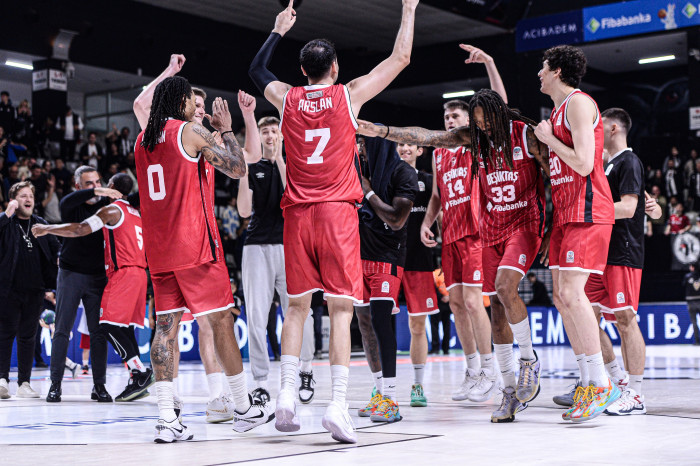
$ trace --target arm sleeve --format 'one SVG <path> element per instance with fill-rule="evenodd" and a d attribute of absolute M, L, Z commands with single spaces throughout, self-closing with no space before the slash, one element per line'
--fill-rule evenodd
<path fill-rule="evenodd" d="M 67 195 L 61 200 L 60 205 L 60 209 L 62 218 L 69 218 L 65 216 L 69 214 L 78 207 L 86 202 L 95 196 L 94 189 L 87 189 L 75 191 Z"/>
<path fill-rule="evenodd" d="M 255 56 L 249 68 L 249 76 L 263 95 L 268 83 L 279 80 L 268 69 L 269 64 L 276 47 L 282 37 L 280 34 L 274 32 L 273 31 Z"/>

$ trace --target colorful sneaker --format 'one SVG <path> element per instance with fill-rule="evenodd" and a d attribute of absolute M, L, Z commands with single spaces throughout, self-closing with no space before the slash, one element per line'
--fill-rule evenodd
<path fill-rule="evenodd" d="M 423 388 L 421 384 L 417 383 L 417 384 L 412 385 L 410 407 L 427 407 L 427 400 L 424 394 Z"/>
<path fill-rule="evenodd" d="M 468 399 L 473 402 L 484 402 L 490 399 L 498 392 L 500 386 L 497 374 L 493 370 L 487 371 L 482 369 L 479 375 L 477 382 L 469 393 Z"/>
<path fill-rule="evenodd" d="M 402 418 L 399 412 L 399 408 L 398 403 L 388 398 L 383 398 L 370 417 L 371 421 L 376 422 L 399 422 Z"/>
<path fill-rule="evenodd" d="M 567 393 L 562 395 L 557 395 L 553 397 L 554 403 L 561 406 L 570 407 L 574 405 L 576 401 L 575 400 L 575 395 L 579 387 L 583 387 L 582 386 L 580 378 L 575 384 L 571 386 L 571 390 Z"/>
<path fill-rule="evenodd" d="M 597 387 L 592 384 L 588 387 L 587 391 L 579 405 L 581 408 L 571 414 L 571 420 L 576 423 L 591 420 L 597 417 L 601 414 L 613 403 L 620 398 L 621 393 L 617 385 L 608 380 L 607 386 L 603 387 Z"/>
<path fill-rule="evenodd" d="M 502 388 L 503 396 L 500 407 L 492 413 L 491 420 L 492 423 L 500 423 L 513 422 L 515 414 L 527 408 L 527 403 L 520 402 L 515 395 L 515 388 L 511 387 Z"/>
<path fill-rule="evenodd" d="M 539 390 L 541 365 L 536 352 L 535 353 L 535 361 L 526 361 L 520 358 L 520 370 L 516 390 L 516 398 L 522 403 L 526 403 L 532 401 L 536 396 Z"/>
<path fill-rule="evenodd" d="M 220 396 L 208 402 L 205 411 L 206 416 L 205 421 L 208 423 L 221 423 L 233 420 L 235 407 L 233 401 L 226 395 L 220 395 Z"/>
<path fill-rule="evenodd" d="M 382 402 L 383 398 L 382 395 L 377 392 L 375 387 L 372 393 L 372 396 L 369 402 L 365 407 L 358 410 L 358 417 L 371 417 L 378 405 Z"/>
<path fill-rule="evenodd" d="M 569 409 L 565 411 L 562 415 L 562 420 L 571 420 L 571 414 L 578 409 L 580 401 L 581 401 L 588 388 L 581 385 L 580 381 L 578 381 L 575 388 L 574 394 L 572 398 L 572 402 L 569 406 Z M 555 403 L 557 398 L 555 397 Z"/>
<path fill-rule="evenodd" d="M 357 443 L 357 437 L 355 431 L 355 427 L 348 412 L 347 406 L 343 407 L 336 402 L 331 402 L 327 408 L 322 420 L 322 426 L 332 434 L 332 438 L 337 441 L 343 443 Z"/>
<path fill-rule="evenodd" d="M 643 395 L 638 395 L 633 389 L 629 388 L 624 391 L 619 399 L 608 407 L 605 411 L 605 414 L 618 416 L 646 414 L 645 400 Z"/>
<path fill-rule="evenodd" d="M 459 388 L 453 393 L 452 398 L 453 401 L 462 401 L 468 399 L 470 393 L 479 381 L 478 372 L 470 369 L 467 369 L 465 373 L 465 377 Z"/>

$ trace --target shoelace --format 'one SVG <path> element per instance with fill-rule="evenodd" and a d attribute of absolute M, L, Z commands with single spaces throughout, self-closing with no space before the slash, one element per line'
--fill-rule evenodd
<path fill-rule="evenodd" d="M 524 383 L 524 385 L 530 385 L 532 382 L 533 377 L 534 373 L 534 368 L 531 364 L 526 364 L 525 366 L 524 364 L 523 376 L 522 376 Z"/>
<path fill-rule="evenodd" d="M 302 372 L 301 374 L 300 372 L 301 383 L 300 390 L 312 390 L 311 383 L 315 383 L 315 381 L 312 376 L 311 373 L 306 373 Z"/>

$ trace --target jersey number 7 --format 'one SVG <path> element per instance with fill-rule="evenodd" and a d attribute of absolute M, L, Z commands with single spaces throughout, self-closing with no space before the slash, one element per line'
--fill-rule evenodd
<path fill-rule="evenodd" d="M 307 157 L 307 164 L 319 164 L 323 163 L 323 156 L 320 155 L 324 150 L 330 139 L 331 134 L 330 132 L 330 128 L 318 128 L 320 129 L 306 130 L 305 133 L 305 141 L 308 142 L 316 138 L 320 138 L 320 139 L 313 153 L 310 157 Z"/>

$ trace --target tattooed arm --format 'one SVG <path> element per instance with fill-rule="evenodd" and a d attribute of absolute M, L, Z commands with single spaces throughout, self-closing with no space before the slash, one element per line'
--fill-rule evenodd
<path fill-rule="evenodd" d="M 468 127 L 462 127 L 447 131 L 433 131 L 418 127 L 398 127 L 377 125 L 363 120 L 358 120 L 358 133 L 364 136 L 384 138 L 396 142 L 421 146 L 429 146 L 445 148 L 454 148 L 470 144 L 470 136 Z"/>
<path fill-rule="evenodd" d="M 547 176 L 548 177 L 550 176 L 549 157 L 549 148 L 543 143 L 539 141 L 535 135 L 534 130 L 531 126 L 528 126 L 526 132 L 526 136 L 528 151 L 536 160 Z"/>

